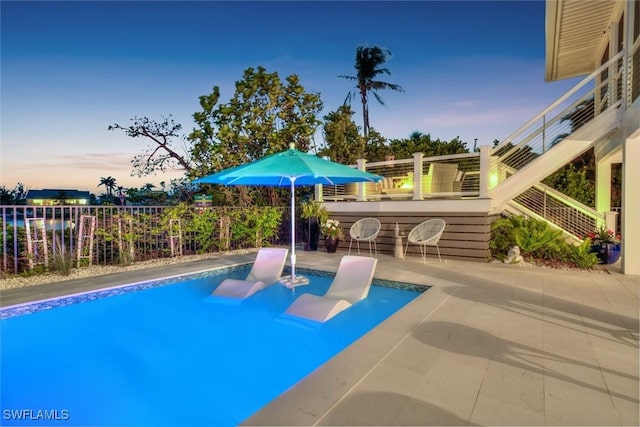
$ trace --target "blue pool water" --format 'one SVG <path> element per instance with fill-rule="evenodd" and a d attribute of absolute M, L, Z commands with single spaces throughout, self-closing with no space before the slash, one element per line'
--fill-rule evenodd
<path fill-rule="evenodd" d="M 244 278 L 249 270 L 242 268 L 225 273 L 206 275 L 191 279 L 98 299 L 84 298 L 84 302 L 7 318 L 1 321 L 0 401 L 2 425 L 131 425 L 142 426 L 237 425 L 417 296 L 420 292 L 373 285 L 368 297 L 323 325 L 300 323 L 281 315 L 295 298 L 304 292 L 319 294 L 326 292 L 332 278 L 310 275 L 311 285 L 299 288 L 295 294 L 276 283 L 239 304 L 225 304 L 208 295 L 225 277 Z"/>

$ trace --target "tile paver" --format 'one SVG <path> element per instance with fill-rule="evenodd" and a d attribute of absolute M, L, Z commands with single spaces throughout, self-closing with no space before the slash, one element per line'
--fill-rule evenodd
<path fill-rule="evenodd" d="M 381 255 L 375 277 L 432 285 L 431 289 L 246 420 L 243 425 L 596 425 L 639 425 L 638 352 L 640 279 L 636 276 L 624 276 L 614 269 L 609 273 L 588 273 L 455 261 L 421 263 L 419 258 L 402 261 Z M 20 290 L 0 291 L 0 301 L 2 305 L 162 277 L 251 260 L 254 255 L 230 256 L 204 261 Z M 298 266 L 335 271 L 343 251 L 333 254 L 299 251 Z"/>

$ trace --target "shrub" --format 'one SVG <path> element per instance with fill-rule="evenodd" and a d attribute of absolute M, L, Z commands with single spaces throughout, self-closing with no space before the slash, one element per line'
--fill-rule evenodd
<path fill-rule="evenodd" d="M 572 248 L 569 252 L 570 261 L 580 268 L 590 268 L 599 263 L 599 261 L 595 253 L 590 252 L 591 246 L 591 242 L 588 238 L 580 244 L 576 246 L 572 245 L 568 245 Z"/>
<path fill-rule="evenodd" d="M 553 261 L 571 264 L 581 268 L 590 268 L 598 263 L 597 257 L 590 252 L 591 242 L 587 239 L 579 245 L 568 243 L 563 236 L 561 231 L 552 229 L 546 222 L 521 216 L 498 219 L 492 226 L 492 238 L 490 242 L 490 247 L 493 257 L 501 260 L 505 259 L 510 248 L 517 245 L 520 249 L 522 256 L 538 260 Z"/>
<path fill-rule="evenodd" d="M 60 239 L 56 233 L 54 237 L 56 245 L 56 251 L 52 255 L 51 263 L 53 270 L 58 272 L 63 275 L 67 276 L 70 275 L 72 269 L 75 261 L 72 251 L 65 247 L 62 243 Z"/>

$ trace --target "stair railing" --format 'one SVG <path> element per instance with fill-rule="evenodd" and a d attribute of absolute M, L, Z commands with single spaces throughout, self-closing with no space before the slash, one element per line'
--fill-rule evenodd
<path fill-rule="evenodd" d="M 491 153 L 492 157 L 497 158 L 497 183 L 504 181 L 510 176 L 506 169 L 520 169 L 577 130 L 608 109 L 621 105 L 622 92 L 617 89 L 622 82 L 623 70 L 619 61 L 623 56 L 624 52 L 620 52 L 609 61 L 601 66 L 529 121 L 523 126 L 492 149 Z"/>
<path fill-rule="evenodd" d="M 577 239 L 582 240 L 584 236 L 605 224 L 605 215 L 588 206 L 585 205 L 542 183 L 538 183 L 516 197 L 508 204 L 517 206 L 521 206 L 534 213 L 539 217 L 555 225 Z"/>

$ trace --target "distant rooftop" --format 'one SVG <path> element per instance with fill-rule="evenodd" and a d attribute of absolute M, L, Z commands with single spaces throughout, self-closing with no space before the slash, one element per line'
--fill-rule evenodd
<path fill-rule="evenodd" d="M 64 201 L 65 204 L 88 204 L 91 197 L 89 191 L 83 191 L 72 189 L 44 189 L 40 190 L 29 190 L 26 196 L 27 204 L 33 204 L 37 205 L 46 204 L 48 205 L 53 204 L 58 204 L 57 201 Z"/>

